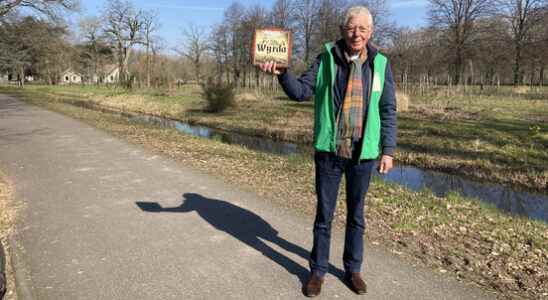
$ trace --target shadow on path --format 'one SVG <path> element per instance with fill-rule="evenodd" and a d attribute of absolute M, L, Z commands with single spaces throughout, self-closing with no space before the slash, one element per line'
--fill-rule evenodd
<path fill-rule="evenodd" d="M 163 208 L 156 202 L 136 202 L 137 206 L 142 210 L 148 212 L 172 212 L 183 213 L 195 211 L 206 221 L 217 229 L 227 233 L 242 242 L 260 252 L 264 255 L 284 268 L 290 273 L 298 277 L 302 285 L 306 282 L 309 272 L 306 268 L 295 262 L 283 254 L 278 252 L 263 241 L 265 240 L 273 243 L 285 250 L 300 256 L 305 260 L 309 260 L 309 252 L 301 247 L 290 242 L 280 237 L 277 230 L 255 213 L 222 200 L 207 198 L 195 193 L 184 193 L 182 206 Z M 343 278 L 343 271 L 330 264 L 330 273 L 339 279 Z"/>

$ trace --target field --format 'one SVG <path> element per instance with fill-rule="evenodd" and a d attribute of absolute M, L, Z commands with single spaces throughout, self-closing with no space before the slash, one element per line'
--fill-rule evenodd
<path fill-rule="evenodd" d="M 441 87 L 431 89 L 427 95 L 411 96 L 409 110 L 399 112 L 398 127 L 398 149 L 396 160 L 402 163 L 464 176 L 475 179 L 501 183 L 539 191 L 548 191 L 548 137 L 548 89 L 536 89 L 503 87 L 495 90 L 480 90 L 476 87 L 463 91 Z M 130 91 L 113 87 L 83 86 L 26 86 L 26 92 L 47 96 L 53 99 L 70 102 L 83 101 L 123 111 L 132 111 L 177 119 L 187 122 L 252 135 L 299 143 L 312 143 L 313 104 L 309 102 L 300 103 L 291 101 L 281 94 L 261 94 L 254 91 L 240 91 L 236 100 L 237 106 L 222 113 L 212 114 L 204 111 L 205 104 L 198 86 L 185 86 L 174 90 L 151 89 L 138 89 Z"/>
<path fill-rule="evenodd" d="M 376 179 L 372 184 L 368 198 L 367 216 L 368 220 L 367 238 L 371 246 L 384 247 L 396 254 L 427 265 L 439 272 L 451 274 L 460 279 L 473 282 L 509 298 L 538 298 L 548 296 L 548 225 L 544 222 L 508 215 L 490 206 L 454 194 L 441 198 L 426 190 L 415 192 Z M 240 94 L 238 107 L 218 115 L 212 115 L 201 111 L 203 104 L 196 90 L 184 90 L 162 93 L 150 91 L 136 91 L 128 94 L 114 89 L 90 89 L 85 96 L 80 96 L 80 87 L 31 87 L 24 90 L 0 89 L 0 92 L 10 93 L 26 101 L 73 117 L 143 147 L 148 151 L 170 157 L 185 165 L 189 165 L 264 196 L 265 201 L 273 201 L 283 208 L 309 215 L 314 213 L 315 202 L 313 180 L 314 169 L 312 159 L 306 156 L 283 157 L 251 151 L 241 147 L 179 134 L 177 131 L 128 122 L 124 119 L 67 104 L 72 100 L 89 101 L 128 110 L 134 102 L 143 104 L 130 110 L 166 115 L 167 111 L 148 111 L 144 108 L 154 105 L 159 109 L 179 107 L 181 114 L 178 118 L 217 127 L 255 124 L 259 128 L 274 123 L 275 118 L 267 114 L 277 113 L 285 118 L 284 122 L 306 125 L 312 108 L 310 104 L 293 103 L 270 96 L 263 96 L 246 93 Z M 536 143 L 531 147 L 519 139 L 524 136 L 545 146 L 546 122 L 541 120 L 539 132 L 530 135 L 525 118 L 541 114 L 546 107 L 546 100 L 518 99 L 531 107 L 518 112 L 506 111 L 518 108 L 508 100 L 501 100 L 501 112 L 493 111 L 487 102 L 494 106 L 497 100 L 488 98 L 481 108 L 462 108 L 456 113 L 446 108 L 467 100 L 456 97 L 449 103 L 437 103 L 439 99 L 425 99 L 412 105 L 409 111 L 401 114 L 400 133 L 424 132 L 424 139 L 436 140 L 442 132 L 448 133 L 447 123 L 454 125 L 456 145 L 468 149 L 464 142 L 468 137 L 462 135 L 476 128 L 470 135 L 484 133 L 481 139 L 486 141 L 474 147 L 487 153 L 481 159 L 490 160 L 498 140 L 490 136 L 497 132 L 501 138 L 528 146 L 524 154 L 537 156 L 528 159 L 537 159 L 541 172 L 546 172 L 546 155 Z M 490 123 L 482 118 L 470 119 L 474 112 L 482 116 L 490 116 L 502 124 L 507 120 L 514 119 L 517 127 L 486 127 Z M 500 155 L 509 160 L 492 160 L 512 172 L 519 164 L 512 161 L 510 153 L 502 150 Z M 342 194 L 336 213 L 337 226 L 343 226 L 345 213 L 344 199 Z M 448 159 L 457 154 L 433 147 L 427 154 L 437 159 L 447 155 Z M 412 151 L 423 155 L 421 148 L 414 149 L 400 138 L 404 146 L 398 155 L 399 160 Z M 477 163 L 474 154 L 469 158 L 461 154 L 461 160 Z M 240 131 L 262 133 L 251 126 Z M 428 107 L 431 114 L 421 113 L 421 107 Z M 409 137 L 409 142 L 416 147 L 420 144 Z M 470 126 L 463 129 L 457 120 Z M 433 109 L 435 105 L 441 106 L 437 111 Z M 288 139 L 296 137 L 288 134 Z"/>

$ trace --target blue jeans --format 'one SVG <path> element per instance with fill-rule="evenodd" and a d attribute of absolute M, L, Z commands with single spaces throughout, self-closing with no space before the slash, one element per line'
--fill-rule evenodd
<path fill-rule="evenodd" d="M 313 231 L 313 247 L 309 261 L 311 272 L 321 277 L 327 273 L 329 262 L 331 227 L 341 179 L 344 173 L 346 180 L 346 200 L 347 208 L 345 240 L 343 259 L 344 268 L 346 272 L 360 272 L 363 259 L 363 238 L 365 226 L 364 209 L 365 198 L 369 185 L 372 170 L 376 160 L 363 160 L 358 163 L 354 160 L 340 157 L 328 152 L 315 152 L 317 208 Z"/>

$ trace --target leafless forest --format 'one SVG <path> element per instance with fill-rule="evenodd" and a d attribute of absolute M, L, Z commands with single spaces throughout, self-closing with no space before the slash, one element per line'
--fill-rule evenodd
<path fill-rule="evenodd" d="M 296 73 L 302 72 L 316 57 L 323 43 L 339 39 L 339 24 L 347 7 L 360 4 L 368 6 L 372 12 L 375 24 L 374 43 L 389 55 L 399 88 L 412 93 L 436 85 L 473 85 L 482 87 L 508 85 L 544 85 L 548 82 L 546 72 L 548 64 L 548 0 L 429 0 L 427 25 L 421 28 L 408 28 L 399 26 L 397 20 L 392 21 L 389 8 L 390 2 L 385 0 L 356 1 L 336 0 L 277 0 L 272 7 L 257 6 L 247 7 L 235 2 L 225 10 L 222 22 L 206 29 L 181 22 L 180 46 L 171 49 L 160 35 L 161 25 L 157 12 L 140 10 L 129 1 L 110 0 L 100 15 L 83 17 L 79 21 L 78 28 L 70 28 L 63 17 L 79 9 L 78 3 L 71 0 L 0 0 L 0 74 L 13 80 L 31 77 L 49 84 L 57 84 L 62 73 L 69 68 L 82 75 L 82 82 L 98 83 L 110 65 L 120 69 L 118 85 L 143 87 L 170 87 L 191 82 L 200 82 L 210 77 L 242 87 L 276 88 L 276 80 L 261 73 L 250 64 L 250 44 L 255 28 L 278 27 L 291 30 L 293 38 L 292 70 Z"/>

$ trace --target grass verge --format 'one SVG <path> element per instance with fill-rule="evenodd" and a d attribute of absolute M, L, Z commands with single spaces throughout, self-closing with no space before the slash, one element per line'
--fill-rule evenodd
<path fill-rule="evenodd" d="M 482 93 L 454 94 L 433 90 L 428 96 L 412 97 L 409 111 L 399 113 L 399 147 L 395 158 L 402 163 L 486 181 L 501 183 L 543 192 L 548 190 L 548 134 L 548 97 L 543 93 L 532 95 L 500 92 L 491 94 Z M 150 89 L 129 91 L 113 87 L 81 86 L 29 86 L 23 91 L 13 88 L 0 87 L 0 91 L 14 94 L 30 93 L 61 101 L 83 101 L 116 110 L 137 112 L 177 119 L 182 121 L 245 134 L 272 138 L 285 141 L 301 143 L 312 143 L 313 104 L 309 102 L 296 103 L 281 95 L 261 95 L 256 92 L 240 93 L 236 100 L 236 106 L 224 112 L 215 114 L 204 112 L 205 100 L 201 99 L 200 88 L 189 86 L 174 90 L 158 90 Z"/>
<path fill-rule="evenodd" d="M 540 298 L 548 296 L 548 224 L 508 215 L 490 206 L 454 194 L 440 199 L 428 191 L 413 192 L 398 186 L 374 180 L 368 195 L 367 217 L 368 221 L 367 237 L 371 244 L 385 247 L 394 253 L 423 263 L 440 272 L 452 274 L 459 279 L 474 282 L 507 298 Z M 311 216 L 315 209 L 313 162 L 310 157 L 298 156 L 283 157 L 250 151 L 244 148 L 180 134 L 176 131 L 131 123 L 122 118 L 68 105 L 42 95 L 28 93 L 18 95 L 21 99 L 73 117 L 135 144 L 140 145 L 150 152 L 167 156 L 182 164 L 203 170 L 228 182 L 253 191 L 284 208 Z M 336 212 L 336 224 L 343 227 L 345 215 L 344 200 L 341 196 Z"/>
<path fill-rule="evenodd" d="M 14 227 L 16 214 L 16 210 L 11 200 L 13 193 L 13 187 L 4 173 L 0 169 L 0 240 L 3 244 L 6 256 L 7 291 L 4 300 L 17 300 L 17 295 L 15 289 L 13 272 L 10 257 L 10 250 L 8 238 Z"/>

